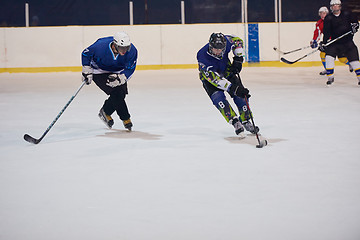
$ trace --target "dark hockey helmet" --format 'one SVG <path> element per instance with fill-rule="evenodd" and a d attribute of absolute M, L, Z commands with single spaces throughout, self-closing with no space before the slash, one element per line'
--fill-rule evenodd
<path fill-rule="evenodd" d="M 222 57 L 225 51 L 226 47 L 226 39 L 223 33 L 212 33 L 209 40 L 209 53 L 214 56 L 217 57 Z"/>

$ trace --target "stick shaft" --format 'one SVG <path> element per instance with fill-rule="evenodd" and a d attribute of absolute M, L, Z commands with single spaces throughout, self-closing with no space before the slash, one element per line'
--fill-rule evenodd
<path fill-rule="evenodd" d="M 36 139 L 27 134 L 24 135 L 24 139 L 29 142 L 36 144 L 40 142 L 50 130 L 66 109 L 74 99 L 79 92 L 85 84 L 87 82 L 83 81 L 81 85 L 77 90 L 75 93 L 66 104 L 56 117 L 48 127 L 39 139 Z"/>
<path fill-rule="evenodd" d="M 255 130 L 256 128 L 252 114 L 250 107 L 249 106 L 248 99 L 245 95 L 245 99 L 244 97 L 247 107 L 247 108 L 249 112 L 250 118 L 254 128 Z M 261 144 L 260 141 L 260 139 L 258 135 L 257 131 L 255 131 L 255 134 L 258 141 L 259 145 Z"/>
<path fill-rule="evenodd" d="M 284 55 L 299 51 L 305 49 L 309 48 L 311 46 L 304 46 L 306 47 L 297 48 L 297 49 L 286 52 L 284 52 L 276 48 L 273 48 L 281 54 Z"/>

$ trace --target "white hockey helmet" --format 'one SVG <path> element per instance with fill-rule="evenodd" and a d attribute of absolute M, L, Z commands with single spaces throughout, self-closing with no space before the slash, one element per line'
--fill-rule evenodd
<path fill-rule="evenodd" d="M 341 0 L 331 0 L 330 2 L 330 6 L 335 5 L 341 5 Z"/>
<path fill-rule="evenodd" d="M 114 34 L 113 38 L 113 42 L 115 47 L 118 52 L 126 53 L 130 48 L 131 44 L 130 38 L 127 33 L 123 32 L 118 32 Z"/>
<path fill-rule="evenodd" d="M 325 12 L 327 15 L 329 12 L 329 11 L 327 7 L 325 6 L 324 6 L 320 8 L 318 12 L 320 15 L 321 12 Z"/>
<path fill-rule="evenodd" d="M 131 42 L 130 43 L 130 38 L 127 33 L 123 32 L 118 32 L 114 34 L 114 43 L 119 46 L 123 47 L 127 46 L 130 46 Z"/>
<path fill-rule="evenodd" d="M 331 11 L 335 14 L 338 14 L 340 12 L 341 6 L 341 0 L 331 0 L 330 3 L 330 7 Z M 339 5 L 339 8 L 335 8 L 334 10 L 334 5 Z"/>

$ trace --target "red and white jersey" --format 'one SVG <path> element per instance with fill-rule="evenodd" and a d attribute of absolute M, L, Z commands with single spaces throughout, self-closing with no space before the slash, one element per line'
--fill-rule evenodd
<path fill-rule="evenodd" d="M 313 40 L 316 40 L 318 42 L 320 41 L 321 35 L 323 32 L 324 21 L 323 19 L 319 19 L 316 24 L 316 28 L 313 35 Z"/>

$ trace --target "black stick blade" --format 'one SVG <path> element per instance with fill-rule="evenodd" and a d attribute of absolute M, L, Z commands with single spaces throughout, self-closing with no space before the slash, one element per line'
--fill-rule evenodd
<path fill-rule="evenodd" d="M 292 62 L 282 57 L 280 60 L 285 63 L 288 64 L 292 64 L 298 61 L 294 61 Z"/>
<path fill-rule="evenodd" d="M 37 144 L 42 140 L 40 139 L 36 139 L 27 134 L 24 135 L 24 140 L 30 143 Z"/>

